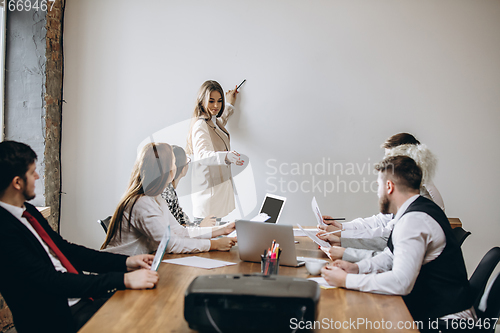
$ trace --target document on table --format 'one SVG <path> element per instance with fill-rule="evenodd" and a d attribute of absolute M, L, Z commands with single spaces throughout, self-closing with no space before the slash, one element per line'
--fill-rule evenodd
<path fill-rule="evenodd" d="M 303 231 L 297 228 L 295 228 L 294 227 L 293 232 L 294 237 L 298 237 L 307 236 Z"/>
<path fill-rule="evenodd" d="M 314 213 L 318 223 L 318 225 L 326 225 L 323 220 L 319 207 L 315 198 L 314 196 L 311 203 L 311 204 L 313 212 Z"/>
<path fill-rule="evenodd" d="M 168 263 L 174 264 L 194 267 L 208 269 L 217 268 L 232 265 L 236 265 L 236 263 L 218 260 L 210 259 L 202 257 L 196 256 L 191 256 L 187 257 L 180 258 L 163 260 L 163 262 Z"/>
<path fill-rule="evenodd" d="M 317 244 L 320 246 L 330 248 L 331 246 L 329 243 L 320 239 L 316 236 L 317 230 L 307 230 L 303 228 L 302 228 L 300 224 L 297 224 L 300 229 L 311 239 Z"/>
<path fill-rule="evenodd" d="M 250 221 L 257 222 L 264 222 L 270 219 L 271 218 L 268 214 L 264 213 L 261 213 L 259 214 L 250 220 Z"/>
<path fill-rule="evenodd" d="M 313 278 L 308 278 L 308 280 L 311 280 L 319 284 L 320 288 L 325 289 L 332 289 L 337 288 L 337 287 L 329 285 L 323 277 L 317 277 Z"/>

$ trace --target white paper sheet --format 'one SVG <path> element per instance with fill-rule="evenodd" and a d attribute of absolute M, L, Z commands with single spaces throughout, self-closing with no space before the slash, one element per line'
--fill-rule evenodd
<path fill-rule="evenodd" d="M 313 212 L 314 213 L 318 223 L 318 225 L 326 225 L 323 220 L 322 215 L 320 211 L 319 207 L 315 198 L 314 196 L 311 203 L 311 204 Z"/>
<path fill-rule="evenodd" d="M 250 221 L 257 222 L 264 222 L 270 219 L 271 218 L 268 214 L 264 213 L 261 213 L 259 214 L 250 220 Z"/>
<path fill-rule="evenodd" d="M 319 284 L 320 288 L 325 289 L 332 289 L 337 288 L 337 287 L 329 285 L 323 277 L 317 277 L 313 278 L 308 278 L 308 280 L 311 280 Z"/>
<path fill-rule="evenodd" d="M 297 224 L 300 229 L 310 238 L 317 244 L 320 246 L 330 248 L 331 246 L 329 243 L 320 239 L 316 236 L 317 230 L 307 230 L 303 228 L 302 228 L 300 224 Z"/>
<path fill-rule="evenodd" d="M 217 260 L 196 256 L 191 256 L 187 257 L 180 258 L 163 260 L 163 262 L 168 263 L 174 264 L 194 267 L 208 269 L 217 268 L 232 265 L 236 265 L 236 263 L 224 261 Z"/>
<path fill-rule="evenodd" d="M 298 229 L 294 228 L 293 231 L 294 237 L 300 237 L 305 236 L 303 237 L 308 236 L 300 229 Z"/>

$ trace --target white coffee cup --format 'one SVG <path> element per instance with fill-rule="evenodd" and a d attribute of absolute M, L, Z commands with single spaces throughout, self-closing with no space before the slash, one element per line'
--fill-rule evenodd
<path fill-rule="evenodd" d="M 305 258 L 305 266 L 307 271 L 312 275 L 319 275 L 321 274 L 321 270 L 324 266 L 328 264 L 328 261 L 320 259 L 311 258 L 307 258 L 306 260 Z"/>

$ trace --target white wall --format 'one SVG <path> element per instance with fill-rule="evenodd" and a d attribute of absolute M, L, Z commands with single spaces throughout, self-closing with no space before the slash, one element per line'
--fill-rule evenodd
<path fill-rule="evenodd" d="M 232 147 L 250 157 L 258 203 L 277 181 L 270 177 L 283 177 L 285 191 L 273 191 L 289 198 L 281 218 L 284 223 L 315 224 L 309 202 L 314 194 L 323 212 L 352 218 L 374 214 L 378 208 L 376 194 L 369 191 L 354 193 L 347 188 L 327 194 L 309 191 L 312 177 L 323 184 L 336 179 L 366 186 L 376 178 L 370 171 L 383 154 L 380 144 L 390 135 L 404 131 L 413 133 L 439 157 L 439 165 L 435 181 L 445 201 L 447 216 L 458 217 L 472 234 L 463 247 L 470 272 L 488 249 L 499 244 L 500 224 L 500 183 L 498 174 L 500 130 L 500 0 L 432 0 L 224 1 L 197 1 L 67 0 L 64 31 L 65 63 L 62 157 L 63 190 L 61 228 L 63 236 L 72 241 L 96 248 L 103 242 L 104 234 L 95 221 L 112 214 L 126 186 L 139 143 L 154 133 L 190 118 L 197 90 L 205 79 L 216 79 L 228 90 L 246 77 L 237 105 L 237 113 L 229 124 Z M 355 170 L 354 175 L 338 174 L 271 175 L 274 166 L 286 163 L 322 163 L 323 159 L 349 167 L 349 162 L 364 170 Z M 296 184 L 304 184 L 303 191 L 288 193 Z M 181 135 L 173 143 L 185 145 L 185 135 Z M 189 209 L 191 205 L 188 197 L 182 197 L 182 204 Z"/>

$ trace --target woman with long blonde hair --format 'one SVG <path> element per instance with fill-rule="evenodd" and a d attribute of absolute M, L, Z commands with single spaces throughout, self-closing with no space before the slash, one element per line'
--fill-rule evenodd
<path fill-rule="evenodd" d="M 208 216 L 215 216 L 220 219 L 235 209 L 235 203 L 231 170 L 231 164 L 241 166 L 244 162 L 236 151 L 232 151 L 230 147 L 230 136 L 225 127 L 229 118 L 234 112 L 234 104 L 238 93 L 236 89 L 224 93 L 222 88 L 218 82 L 209 80 L 203 83 L 199 90 L 194 111 L 190 130 L 188 134 L 186 152 L 193 156 L 192 190 L 193 212 L 195 219 L 199 221 Z"/>
<path fill-rule="evenodd" d="M 200 232 L 198 238 L 191 238 L 187 230 L 178 224 L 170 212 L 167 204 L 161 197 L 161 193 L 172 180 L 176 172 L 175 161 L 171 146 L 165 143 L 149 143 L 143 147 L 135 163 L 127 189 L 111 219 L 106 238 L 101 248 L 106 251 L 116 253 L 131 255 L 155 252 L 168 226 L 171 228 L 171 235 L 166 252 L 175 253 L 183 253 L 202 252 L 212 250 L 228 250 L 235 244 L 235 239 L 226 237 L 215 240 L 211 240 L 210 238 L 230 233 L 234 228 L 234 223 L 221 228 L 199 228 L 205 231 Z"/>

